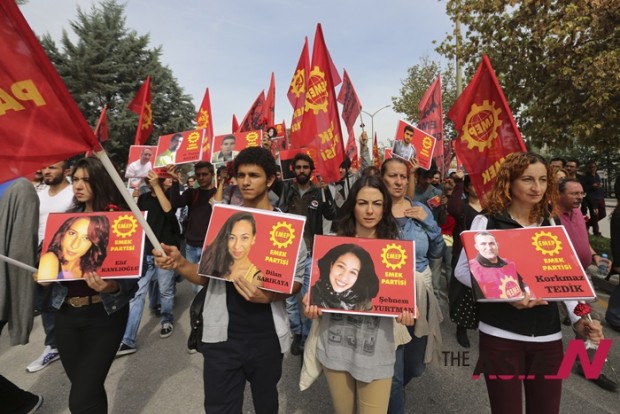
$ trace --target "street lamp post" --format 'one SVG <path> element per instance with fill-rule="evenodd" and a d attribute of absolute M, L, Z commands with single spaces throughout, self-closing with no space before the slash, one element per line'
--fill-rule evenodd
<path fill-rule="evenodd" d="M 361 112 L 368 115 L 371 119 L 371 135 L 370 140 L 374 139 L 374 116 L 384 109 L 391 107 L 391 105 L 387 105 L 383 107 L 382 107 L 374 112 L 372 114 L 366 111 L 362 110 Z M 362 124 L 362 129 L 363 127 L 363 122 Z"/>

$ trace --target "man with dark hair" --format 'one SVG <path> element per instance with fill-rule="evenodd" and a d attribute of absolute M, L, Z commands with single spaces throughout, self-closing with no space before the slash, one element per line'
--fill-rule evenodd
<path fill-rule="evenodd" d="M 227 162 L 232 160 L 238 155 L 239 151 L 234 151 L 236 141 L 236 137 L 232 134 L 224 137 L 221 144 L 220 150 L 213 153 L 212 157 L 211 162 L 216 163 Z"/>
<path fill-rule="evenodd" d="M 169 148 L 162 153 L 157 156 L 155 167 L 164 167 L 170 164 L 174 164 L 175 162 L 176 151 L 179 149 L 183 141 L 183 136 L 181 133 L 177 133 L 172 136 L 169 146 Z"/>
<path fill-rule="evenodd" d="M 395 140 L 392 150 L 394 155 L 398 156 L 405 159 L 409 161 L 416 158 L 417 152 L 411 141 L 412 141 L 414 135 L 414 131 L 413 127 L 409 125 L 405 125 L 403 133 L 403 140 Z"/>
<path fill-rule="evenodd" d="M 568 159 L 565 165 L 565 168 L 567 172 L 568 173 L 567 178 L 571 178 L 578 179 L 580 178 L 577 172 L 580 165 L 580 164 L 579 160 L 572 158 L 573 159 Z"/>
<path fill-rule="evenodd" d="M 314 235 L 323 235 L 323 219 L 334 220 L 336 216 L 336 207 L 330 192 L 325 190 L 326 184 L 322 182 L 320 187 L 315 186 L 311 181 L 311 176 L 314 169 L 314 163 L 311 157 L 304 153 L 297 153 L 293 160 L 293 168 L 295 176 L 295 181 L 287 181 L 284 185 L 278 206 L 283 212 L 301 215 L 307 217 L 304 229 L 304 240 L 308 253 L 305 266 L 304 281 L 301 292 L 302 298 L 308 290 L 311 266 L 311 259 Z M 310 320 L 302 320 L 297 297 L 293 295 L 285 301 L 292 331 L 294 335 L 291 351 L 292 355 L 300 355 L 303 349 L 303 345 L 310 330 Z"/>
<path fill-rule="evenodd" d="M 554 169 L 552 170 L 556 171 L 566 166 L 566 162 L 563 158 L 559 157 L 556 157 L 551 159 L 549 165 Z"/>
<path fill-rule="evenodd" d="M 70 163 L 65 160 L 46 167 L 42 170 L 43 182 L 48 186 L 37 193 L 39 200 L 39 213 L 38 246 L 42 245 L 47 220 L 50 213 L 63 213 L 69 210 L 73 203 L 73 189 L 67 180 L 70 170 Z M 26 367 L 27 372 L 36 372 L 43 369 L 53 362 L 60 359 L 56 345 L 55 324 L 55 310 L 49 303 L 50 298 L 51 286 L 36 285 L 36 307 L 41 313 L 41 319 L 45 334 L 44 348 L 43 353 Z"/>
<path fill-rule="evenodd" d="M 200 283 L 207 289 L 203 310 L 203 331 L 200 349 L 204 357 L 204 408 L 207 413 L 240 413 L 243 407 L 243 397 L 246 381 L 250 382 L 255 413 L 278 413 L 279 409 L 277 385 L 281 377 L 283 355 L 290 347 L 290 333 L 287 323 L 284 301 L 289 295 L 260 289 L 242 277 L 231 282 L 198 276 L 198 267 L 181 256 L 177 248 L 163 245 L 167 258 L 154 250 L 157 265 L 169 269 L 175 269 L 184 277 L 194 283 Z M 234 172 L 246 207 L 273 211 L 268 196 L 268 192 L 276 177 L 277 166 L 271 152 L 261 147 L 250 147 L 241 151 L 234 162 Z M 299 292 L 302 283 L 306 251 L 303 242 L 297 260 L 297 270 L 294 280 L 293 294 Z"/>
<path fill-rule="evenodd" d="M 594 236 L 601 236 L 598 222 L 606 217 L 605 192 L 603 187 L 601 178 L 597 172 L 597 163 L 593 160 L 589 160 L 586 165 L 586 173 L 580 178 L 585 194 L 586 202 L 590 211 L 590 219 L 587 223 L 587 228 L 592 227 Z"/>
<path fill-rule="evenodd" d="M 195 164 L 194 168 L 196 177 L 198 184 L 198 188 L 188 188 L 181 195 L 180 190 L 179 175 L 174 165 L 170 165 L 166 168 L 168 173 L 174 180 L 170 192 L 172 208 L 176 211 L 177 208 L 188 207 L 187 228 L 185 232 L 186 248 L 186 255 L 188 260 L 193 263 L 199 263 L 207 229 L 211 218 L 212 208 L 210 201 L 216 191 L 212 186 L 214 171 L 213 165 L 208 162 L 202 161 Z M 193 286 L 193 290 L 196 292 L 201 288 L 197 286 Z"/>

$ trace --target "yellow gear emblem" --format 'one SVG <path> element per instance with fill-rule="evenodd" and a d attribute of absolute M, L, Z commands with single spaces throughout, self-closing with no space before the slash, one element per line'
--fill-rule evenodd
<path fill-rule="evenodd" d="M 272 228 L 270 232 L 270 240 L 274 246 L 274 247 L 278 248 L 283 249 L 291 245 L 295 237 L 295 230 L 289 223 L 285 222 L 277 222 Z"/>
<path fill-rule="evenodd" d="M 495 108 L 494 103 L 490 103 L 488 100 L 484 100 L 482 105 L 472 104 L 471 108 L 466 118 L 463 128 L 463 133 L 462 137 L 466 140 L 468 149 L 477 148 L 479 152 L 483 152 L 485 148 L 491 148 L 492 141 L 498 137 L 497 129 L 502 126 L 502 122 L 499 118 L 502 112 L 500 108 Z"/>
<path fill-rule="evenodd" d="M 197 124 L 196 129 L 205 129 L 208 127 L 209 123 L 209 112 L 206 110 L 201 108 L 199 114 L 197 118 Z"/>
<path fill-rule="evenodd" d="M 327 112 L 329 93 L 327 89 L 327 83 L 325 79 L 325 75 L 318 66 L 315 66 L 309 75 L 306 94 L 305 105 L 305 112 L 312 110 L 316 116 L 320 111 Z"/>
<path fill-rule="evenodd" d="M 145 129 L 143 130 L 149 129 L 152 125 L 152 108 L 150 103 L 145 103 L 142 119 L 142 124 L 141 129 Z"/>
<path fill-rule="evenodd" d="M 544 255 L 548 255 L 552 256 L 556 254 L 559 254 L 562 248 L 562 242 L 558 238 L 558 237 L 549 232 L 542 231 L 534 234 L 532 238 L 532 244 L 536 250 L 540 252 Z"/>
<path fill-rule="evenodd" d="M 520 296 L 522 293 L 521 289 L 517 281 L 511 275 L 507 275 L 500 279 L 500 292 L 501 290 L 500 298 L 514 298 Z"/>
<path fill-rule="evenodd" d="M 397 244 L 391 243 L 382 249 L 381 255 L 381 259 L 382 263 L 386 266 L 386 268 L 394 270 L 399 269 L 405 264 L 408 257 L 404 249 Z"/>
<path fill-rule="evenodd" d="M 138 227 L 138 223 L 136 219 L 131 215 L 122 215 L 113 221 L 112 229 L 113 233 L 119 238 L 125 238 L 130 237 L 134 233 L 135 233 Z"/>
<path fill-rule="evenodd" d="M 299 98 L 302 93 L 305 93 L 305 69 L 298 69 L 294 75 L 290 85 L 290 91 L 294 94 L 296 98 Z"/>

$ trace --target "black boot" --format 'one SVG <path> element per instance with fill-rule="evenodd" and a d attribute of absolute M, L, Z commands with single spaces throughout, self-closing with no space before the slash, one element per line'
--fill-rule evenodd
<path fill-rule="evenodd" d="M 456 335 L 457 341 L 462 347 L 466 348 L 470 348 L 470 344 L 467 333 L 467 329 L 465 327 L 459 326 L 457 324 L 457 330 Z"/>

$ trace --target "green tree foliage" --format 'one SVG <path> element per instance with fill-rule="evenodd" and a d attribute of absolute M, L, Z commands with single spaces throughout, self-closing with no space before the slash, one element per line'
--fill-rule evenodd
<path fill-rule="evenodd" d="M 425 56 L 421 58 L 420 63 L 413 66 L 408 69 L 407 77 L 401 80 L 400 96 L 392 97 L 393 108 L 395 112 L 404 114 L 407 120 L 412 123 L 417 123 L 419 120 L 419 113 L 418 106 L 422 98 L 438 74 L 441 74 L 442 90 L 442 101 L 444 113 L 444 132 L 446 139 L 453 139 L 455 135 L 453 131 L 452 124 L 447 122 L 445 115 L 456 99 L 456 86 L 454 65 L 449 62 L 444 69 L 438 63 Z"/>
<path fill-rule="evenodd" d="M 110 139 L 104 145 L 115 163 L 122 166 L 126 163 L 129 146 L 133 144 L 139 116 L 126 109 L 147 76 L 151 74 L 151 85 L 154 129 L 148 144 L 156 144 L 158 136 L 184 130 L 191 129 L 196 110 L 189 97 L 179 85 L 171 70 L 160 62 L 161 47 L 149 48 L 149 35 L 139 35 L 125 26 L 124 7 L 113 0 L 106 0 L 86 11 L 78 7 L 76 20 L 70 22 L 70 28 L 77 38 L 75 44 L 64 29 L 59 49 L 48 33 L 40 41 L 89 123 L 95 126 L 104 105 L 108 105 L 107 113 Z"/>
<path fill-rule="evenodd" d="M 451 59 L 457 57 L 463 62 L 470 78 L 480 62 L 483 53 L 489 56 L 521 131 L 528 143 L 538 147 L 564 148 L 568 145 L 580 145 L 594 148 L 600 152 L 618 149 L 617 138 L 620 127 L 620 17 L 620 2 L 616 0 L 447 0 L 447 13 L 466 28 L 464 34 L 448 35 L 438 47 L 438 52 Z"/>

